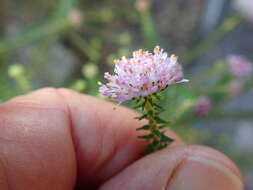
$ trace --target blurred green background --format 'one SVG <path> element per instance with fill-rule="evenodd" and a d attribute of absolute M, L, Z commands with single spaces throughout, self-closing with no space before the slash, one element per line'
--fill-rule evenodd
<path fill-rule="evenodd" d="M 160 45 L 170 54 L 175 54 L 179 56 L 179 60 L 185 69 L 186 78 L 191 79 L 189 84 L 169 87 L 163 95 L 162 102 L 166 110 L 163 114 L 164 118 L 169 119 L 172 123 L 173 130 L 177 131 L 187 143 L 196 143 L 211 146 L 225 153 L 239 166 L 244 176 L 247 189 L 253 189 L 253 143 L 250 136 L 253 132 L 253 82 L 253 74 L 251 73 L 244 77 L 237 77 L 232 74 L 229 67 L 228 55 L 235 55 L 241 57 L 251 65 L 253 48 L 253 6 L 251 0 L 170 0 L 166 1 L 158 0 L 102 0 L 98 1 L 78 0 L 58 0 L 54 1 L 46 0 L 0 0 L 0 100 L 4 101 L 18 95 L 47 86 L 70 88 L 80 92 L 103 98 L 98 92 L 97 81 L 103 81 L 103 72 L 113 70 L 113 60 L 122 56 L 130 56 L 132 51 L 140 48 L 150 50 L 156 45 Z M 125 106 L 131 106 L 130 102 Z"/>

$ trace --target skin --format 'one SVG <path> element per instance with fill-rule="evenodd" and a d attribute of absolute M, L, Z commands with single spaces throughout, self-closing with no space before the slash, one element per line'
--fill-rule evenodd
<path fill-rule="evenodd" d="M 186 145 L 172 131 L 168 131 L 168 135 L 177 139 L 172 145 L 167 148 L 144 157 L 140 157 L 139 153 L 145 145 L 145 141 L 136 138 L 137 135 L 142 135 L 134 129 L 144 123 L 133 119 L 137 114 L 126 108 L 114 105 L 101 100 L 64 89 L 47 88 L 39 90 L 24 96 L 17 97 L 0 105 L 0 190 L 65 190 L 80 189 L 118 190 L 201 190 L 222 190 L 226 189 L 233 190 L 243 190 L 243 185 L 241 176 L 235 165 L 223 154 L 211 148 L 195 145 Z"/>

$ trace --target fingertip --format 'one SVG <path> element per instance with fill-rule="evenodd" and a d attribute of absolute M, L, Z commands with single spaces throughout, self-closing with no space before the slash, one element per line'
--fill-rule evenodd
<path fill-rule="evenodd" d="M 137 190 L 142 189 L 151 190 L 155 189 L 160 190 L 166 189 L 167 190 L 210 190 L 222 190 L 226 189 L 233 190 L 243 190 L 243 184 L 241 179 L 234 168 L 234 164 L 219 152 L 206 147 L 194 146 L 177 145 L 147 156 L 139 160 L 106 183 L 100 190 L 114 190 L 119 189 L 123 190 L 128 189 Z"/>
<path fill-rule="evenodd" d="M 221 163 L 231 170 L 238 178 L 242 180 L 242 176 L 239 170 L 235 164 L 224 154 L 221 152 L 220 152 L 213 148 L 207 146 L 197 145 L 190 145 L 188 151 L 192 153 L 189 154 L 196 155 L 200 155 L 209 159 L 214 160 Z"/>
<path fill-rule="evenodd" d="M 183 190 L 202 190 L 200 189 L 210 190 L 214 189 L 219 190 L 229 189 L 230 190 L 242 190 L 243 188 L 242 178 L 239 171 L 233 162 L 220 152 L 214 149 L 203 146 L 193 145 L 187 147 L 185 156 L 180 163 L 176 168 L 169 178 L 166 190 L 172 190 L 176 189 Z"/>

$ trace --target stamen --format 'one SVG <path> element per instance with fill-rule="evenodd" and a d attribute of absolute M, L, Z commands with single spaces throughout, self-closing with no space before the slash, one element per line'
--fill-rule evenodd
<path fill-rule="evenodd" d="M 173 53 L 170 57 L 170 58 L 173 62 L 177 62 L 178 58 L 178 56 L 175 56 Z"/>

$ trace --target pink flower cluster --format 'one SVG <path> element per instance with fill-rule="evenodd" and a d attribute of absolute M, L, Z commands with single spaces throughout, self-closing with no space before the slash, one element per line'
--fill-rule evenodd
<path fill-rule="evenodd" d="M 156 93 L 164 89 L 169 85 L 182 82 L 186 82 L 189 80 L 184 79 L 182 68 L 178 63 L 175 55 L 168 57 L 166 53 L 158 46 L 156 46 L 153 51 L 153 54 L 147 51 L 140 50 L 133 52 L 133 57 L 131 58 L 122 57 L 120 60 L 115 60 L 115 75 L 111 75 L 106 72 L 103 77 L 109 81 L 105 84 L 101 84 L 99 91 L 105 96 L 115 99 L 119 102 L 123 102 L 130 99 L 135 98 L 144 97 L 154 93 Z"/>
<path fill-rule="evenodd" d="M 227 58 L 229 65 L 229 69 L 232 74 L 237 77 L 241 77 L 248 76 L 252 71 L 253 70 L 252 65 L 247 59 L 242 56 L 234 55 L 232 55 Z"/>

